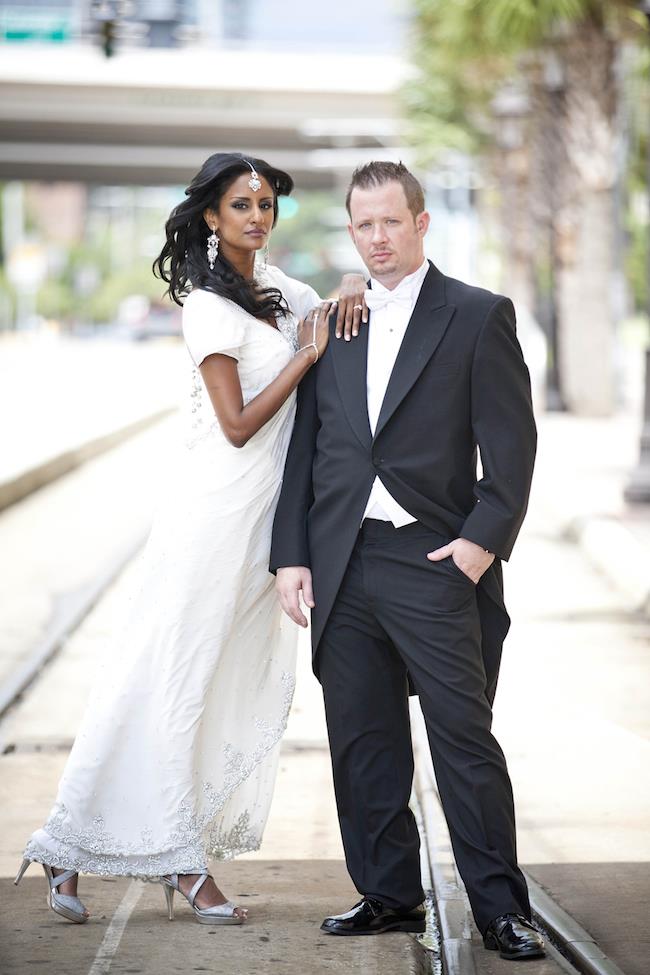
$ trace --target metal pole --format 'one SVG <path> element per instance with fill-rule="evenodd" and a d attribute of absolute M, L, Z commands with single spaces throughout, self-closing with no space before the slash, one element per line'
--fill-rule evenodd
<path fill-rule="evenodd" d="M 558 306 L 557 291 L 559 277 L 556 228 L 552 213 L 548 230 L 549 261 L 548 332 L 550 351 L 547 362 L 546 410 L 550 412 L 564 412 L 566 408 L 562 395 L 560 365 Z M 558 93 L 554 93 L 556 101 Z M 559 113 L 560 107 L 556 106 Z"/>
<path fill-rule="evenodd" d="M 547 54 L 544 64 L 544 97 L 549 100 L 552 110 L 550 114 L 552 121 L 545 136 L 545 153 L 544 164 L 549 194 L 549 207 L 545 230 L 547 235 L 548 287 L 545 322 L 548 344 L 546 383 L 546 411 L 551 412 L 561 412 L 566 410 L 562 392 L 562 379 L 560 361 L 560 327 L 557 290 L 560 277 L 560 264 L 557 241 L 557 229 L 555 217 L 555 202 L 563 191 L 562 186 L 558 185 L 558 174 L 560 170 L 559 155 L 565 151 L 563 147 L 565 116 L 565 74 L 563 66 L 555 51 L 551 50 Z"/>
<path fill-rule="evenodd" d="M 650 503 L 650 344 L 645 351 L 645 386 L 643 420 L 640 441 L 639 461 L 632 473 L 624 490 L 624 498 L 629 503 Z M 650 111 L 648 118 L 648 130 L 646 134 L 646 166 L 647 170 L 648 216 L 646 251 L 646 308 L 648 319 L 647 326 L 650 333 Z M 647 18 L 648 28 L 650 33 L 650 0 L 644 0 L 638 5 Z M 648 109 L 650 110 L 650 97 L 648 97 Z"/>
<path fill-rule="evenodd" d="M 645 350 L 645 389 L 643 422 L 640 440 L 640 451 L 639 462 L 630 477 L 624 491 L 625 500 L 634 503 L 650 503 L 650 347 Z"/>

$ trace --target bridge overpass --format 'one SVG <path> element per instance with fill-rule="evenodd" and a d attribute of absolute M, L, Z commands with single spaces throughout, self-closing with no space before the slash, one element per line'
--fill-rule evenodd
<path fill-rule="evenodd" d="M 82 44 L 58 47 L 1 45 L 0 52 L 0 179 L 69 180 L 95 184 L 184 185 L 211 152 L 240 150 L 264 158 L 289 171 L 302 188 L 329 188 L 348 175 L 351 168 L 367 158 L 407 158 L 408 152 L 401 148 L 398 119 L 398 92 L 408 70 L 402 59 L 387 54 L 336 54 L 203 48 L 176 50 L 131 50 L 107 61 L 94 48 Z"/>

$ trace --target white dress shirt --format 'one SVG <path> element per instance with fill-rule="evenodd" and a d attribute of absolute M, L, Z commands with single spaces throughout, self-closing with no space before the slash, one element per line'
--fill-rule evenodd
<path fill-rule="evenodd" d="M 371 314 L 368 337 L 367 382 L 367 404 L 371 431 L 374 435 L 382 404 L 393 368 L 424 279 L 429 269 L 429 264 L 426 258 L 417 270 L 403 279 L 394 290 L 389 290 L 377 281 L 371 278 L 371 289 L 364 294 Z M 373 484 L 363 517 L 392 522 L 397 529 L 417 520 L 398 504 L 377 476 Z"/>

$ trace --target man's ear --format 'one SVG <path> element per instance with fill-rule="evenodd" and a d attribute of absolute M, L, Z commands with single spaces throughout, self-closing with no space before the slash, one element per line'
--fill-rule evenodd
<path fill-rule="evenodd" d="M 355 243 L 355 239 L 354 232 L 353 228 L 351 224 L 347 224 L 347 228 L 350 236 L 353 242 L 354 243 Z"/>
<path fill-rule="evenodd" d="M 430 224 L 430 214 L 426 211 L 424 211 L 417 216 L 415 222 L 417 231 L 420 236 L 424 237 L 428 231 Z"/>

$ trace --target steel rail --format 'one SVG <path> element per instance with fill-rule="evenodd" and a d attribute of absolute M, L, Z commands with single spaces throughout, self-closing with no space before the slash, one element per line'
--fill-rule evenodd
<path fill-rule="evenodd" d="M 433 884 L 433 901 L 440 933 L 439 953 L 445 975 L 478 975 L 471 937 L 473 923 L 468 899 L 454 861 L 449 834 L 436 785 L 422 717 L 413 711 L 413 737 L 416 754 L 416 771 L 412 802 L 429 864 L 429 871 Z M 573 975 L 625 975 L 622 971 L 598 946 L 594 938 L 529 875 L 524 871 L 528 885 L 533 916 L 545 936 L 547 955 L 556 963 L 560 970 Z"/>

